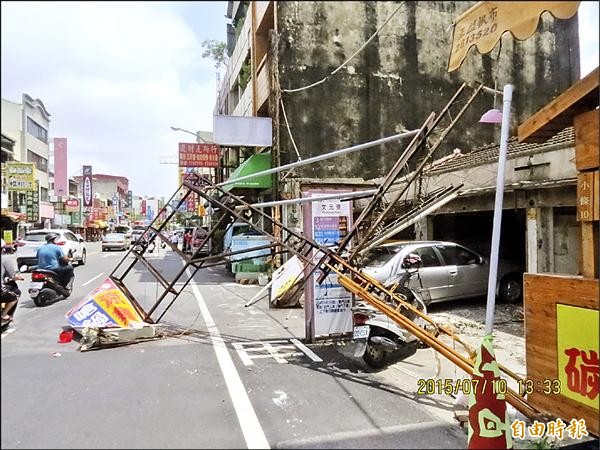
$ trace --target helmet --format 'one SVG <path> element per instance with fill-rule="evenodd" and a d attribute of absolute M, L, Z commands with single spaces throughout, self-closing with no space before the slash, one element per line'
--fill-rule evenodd
<path fill-rule="evenodd" d="M 60 236 L 56 233 L 48 233 L 45 237 L 46 242 L 49 243 L 54 242 Z"/>

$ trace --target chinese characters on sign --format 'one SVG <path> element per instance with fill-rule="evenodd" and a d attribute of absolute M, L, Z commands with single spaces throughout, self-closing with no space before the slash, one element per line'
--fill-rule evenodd
<path fill-rule="evenodd" d="M 318 269 L 313 276 L 312 289 L 314 297 L 314 325 L 315 336 L 327 335 L 352 331 L 351 296 L 339 283 L 337 275 L 331 272 L 320 285 L 316 280 L 320 277 L 321 273 Z M 342 202 L 338 199 L 331 199 L 327 200 L 312 202 L 312 237 L 318 243 L 325 246 L 335 245 L 347 234 L 351 211 L 349 202 Z M 314 193 L 313 196 L 326 195 Z"/>
<path fill-rule="evenodd" d="M 557 303 L 556 307 L 557 327 L 557 345 L 558 375 L 562 388 L 561 394 L 569 398 L 598 410 L 599 380 L 599 350 L 598 326 L 599 315 L 598 310 L 571 306 Z M 577 325 L 582 323 L 586 324 L 585 328 Z"/>
<path fill-rule="evenodd" d="M 34 179 L 34 163 L 29 163 L 7 162 L 6 165 L 7 187 L 8 191 L 27 191 L 31 192 L 35 190 Z"/>
<path fill-rule="evenodd" d="M 595 171 L 591 172 L 581 172 L 578 174 L 577 191 L 577 221 L 588 221 L 599 220 L 600 214 L 598 203 L 600 200 L 599 195 L 600 173 L 599 171 Z"/>
<path fill-rule="evenodd" d="M 83 180 L 83 205 L 86 207 L 93 207 L 92 177 L 92 166 L 85 165 L 82 166 Z"/>
<path fill-rule="evenodd" d="M 183 143 L 179 143 L 179 167 L 200 167 L 215 168 L 219 167 L 220 153 L 220 146 L 215 144 Z"/>
<path fill-rule="evenodd" d="M 31 222 L 37 222 L 39 219 L 39 193 L 37 189 L 38 185 L 37 179 L 34 183 L 35 189 L 34 191 L 27 191 L 26 196 L 26 208 L 27 220 Z"/>

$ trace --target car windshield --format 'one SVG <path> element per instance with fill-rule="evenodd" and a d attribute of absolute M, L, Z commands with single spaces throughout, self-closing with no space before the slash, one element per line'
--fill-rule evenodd
<path fill-rule="evenodd" d="M 37 242 L 45 242 L 45 237 L 47 233 L 28 233 L 24 236 L 26 241 Z"/>
<path fill-rule="evenodd" d="M 104 241 L 110 242 L 119 241 L 123 241 L 125 237 L 125 235 L 120 233 L 111 233 L 113 234 L 108 234 L 104 237 Z"/>
<path fill-rule="evenodd" d="M 378 267 L 382 266 L 392 259 L 395 255 L 405 247 L 404 245 L 397 245 L 393 246 L 378 247 L 368 250 L 363 257 L 362 262 L 362 266 Z"/>

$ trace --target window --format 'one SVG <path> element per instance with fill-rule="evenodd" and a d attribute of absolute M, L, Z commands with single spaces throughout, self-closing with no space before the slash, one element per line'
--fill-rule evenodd
<path fill-rule="evenodd" d="M 27 132 L 43 142 L 48 144 L 48 131 L 28 116 L 27 118 Z"/>
<path fill-rule="evenodd" d="M 28 149 L 27 152 L 27 161 L 35 163 L 35 167 L 39 170 L 45 172 L 49 171 L 48 170 L 48 160 L 45 158 L 39 155 Z"/>
<path fill-rule="evenodd" d="M 458 246 L 448 246 L 440 245 L 436 247 L 441 253 L 446 265 L 466 265 L 475 264 L 479 261 L 479 257 L 474 253 L 462 247 Z"/>
<path fill-rule="evenodd" d="M 40 201 L 47 202 L 48 202 L 48 189 L 41 187 L 40 190 Z"/>
<path fill-rule="evenodd" d="M 411 252 L 419 255 L 422 261 L 424 267 L 433 267 L 442 266 L 437 255 L 432 247 L 422 247 L 415 250 Z"/>
<path fill-rule="evenodd" d="M 68 240 L 76 242 L 78 241 L 74 234 L 68 232 L 64 234 L 65 238 Z"/>

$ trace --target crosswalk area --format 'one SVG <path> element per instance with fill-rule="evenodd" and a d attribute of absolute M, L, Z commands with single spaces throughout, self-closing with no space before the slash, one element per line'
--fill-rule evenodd
<path fill-rule="evenodd" d="M 297 339 L 279 339 L 281 340 L 259 341 L 245 342 L 232 344 L 236 350 L 243 364 L 247 366 L 254 366 L 254 360 L 261 359 L 273 359 L 278 363 L 284 364 L 288 362 L 288 359 L 298 357 L 304 355 L 314 362 L 322 362 L 322 359 Z"/>

